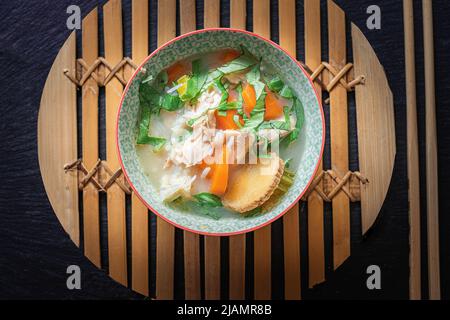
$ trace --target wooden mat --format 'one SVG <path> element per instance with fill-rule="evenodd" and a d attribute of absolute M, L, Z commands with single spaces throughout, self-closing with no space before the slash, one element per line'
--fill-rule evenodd
<path fill-rule="evenodd" d="M 177 0 L 158 0 L 157 12 L 151 12 L 148 0 L 132 0 L 132 57 L 124 57 L 121 0 L 110 0 L 101 8 L 94 9 L 83 19 L 81 57 L 76 58 L 76 35 L 72 34 L 62 48 L 50 72 L 42 97 L 38 129 L 39 161 L 45 188 L 58 219 L 75 244 L 79 245 L 82 236 L 85 256 L 101 269 L 100 191 L 107 194 L 108 263 L 110 277 L 142 294 L 161 299 L 174 299 L 175 228 L 158 217 L 156 229 L 156 255 L 152 257 L 149 245 L 149 211 L 129 189 L 121 173 L 114 138 L 116 114 L 124 86 L 135 68 L 149 53 L 149 15 L 158 17 L 157 30 L 158 46 L 177 36 Z M 293 0 L 278 0 L 278 12 L 271 12 L 270 0 L 253 0 L 253 16 L 248 16 L 246 0 L 230 0 L 230 27 L 245 29 L 248 20 L 253 20 L 253 32 L 271 38 L 271 14 L 279 14 L 279 43 L 293 55 L 297 56 L 296 37 L 305 37 L 305 68 L 310 72 L 320 96 L 325 91 L 330 95 L 323 107 L 330 109 L 331 167 L 320 170 L 307 195 L 307 220 L 308 256 L 300 256 L 300 219 L 298 204 L 283 217 L 284 299 L 301 299 L 301 288 L 311 287 L 325 281 L 324 202 L 332 202 L 333 247 L 333 268 L 338 268 L 350 255 L 350 202 L 361 202 L 362 233 L 367 232 L 376 219 L 385 198 L 391 178 L 396 150 L 395 141 L 393 99 L 384 71 L 370 45 L 359 29 L 352 24 L 351 33 L 347 33 L 345 14 L 332 0 L 328 1 L 327 12 L 328 21 L 322 21 L 320 0 L 305 0 L 303 5 Z M 216 237 L 202 237 L 185 231 L 183 235 L 184 267 L 184 296 L 188 299 L 221 299 L 221 272 L 228 269 L 228 298 L 244 299 L 246 295 L 246 235 L 229 237 L 229 261 L 221 261 L 221 239 Z M 253 299 L 270 299 L 272 295 L 272 252 L 271 225 L 254 232 L 253 267 L 247 274 L 253 277 Z M 356 93 L 356 104 L 359 158 L 359 172 L 349 172 L 348 97 Z M 197 27 L 196 0 L 179 0 L 179 25 L 181 34 L 191 31 Z M 219 27 L 221 13 L 219 0 L 204 0 L 204 27 Z M 106 133 L 98 130 L 100 87 L 105 87 L 106 115 Z M 81 92 L 81 110 L 82 132 L 77 132 L 77 87 Z M 301 259 L 308 259 L 308 284 L 301 284 Z M 99 160 L 99 136 L 106 136 L 106 159 Z M 354 63 L 347 61 L 346 37 L 352 38 Z M 328 41 L 328 61 L 323 61 L 321 41 Z M 126 198 L 131 200 L 131 226 L 127 225 Z M 152 278 L 149 268 L 151 259 L 156 259 L 156 277 Z M 105 57 L 99 57 L 99 38 L 104 40 Z M 304 10 L 305 21 L 296 21 L 296 10 Z M 82 155 L 77 154 L 78 137 L 82 138 Z M 127 246 L 127 226 L 131 230 L 131 245 Z M 78 207 L 79 188 L 83 206 L 82 213 Z M 328 39 L 322 39 L 323 27 L 328 28 Z M 131 248 L 131 267 L 127 259 L 127 247 Z M 103 24 L 103 35 L 99 35 L 99 24 Z M 156 290 L 153 294 L 149 289 L 154 282 Z M 103 11 L 103 20 L 99 21 L 99 10 Z M 80 231 L 80 218 L 84 220 Z M 222 268 L 224 263 L 228 263 L 228 268 Z M 200 252 L 202 241 L 204 254 Z"/>

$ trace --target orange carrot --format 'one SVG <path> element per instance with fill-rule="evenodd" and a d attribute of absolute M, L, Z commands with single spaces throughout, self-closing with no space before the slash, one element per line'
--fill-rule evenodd
<path fill-rule="evenodd" d="M 220 61 L 224 64 L 226 64 L 234 60 L 240 56 L 242 54 L 238 51 L 233 49 L 229 49 L 224 51 L 222 57 L 221 56 L 222 61 Z"/>
<path fill-rule="evenodd" d="M 226 111 L 226 116 L 222 116 L 218 114 L 217 110 L 215 114 L 216 120 L 216 125 L 217 129 L 222 130 L 235 130 L 239 129 L 239 127 L 234 120 L 234 116 L 238 114 L 237 110 L 230 110 Z M 243 126 L 244 124 L 243 119 L 239 116 L 239 121 Z"/>
<path fill-rule="evenodd" d="M 281 116 L 283 115 L 283 106 L 275 95 L 276 94 L 272 93 L 266 86 L 266 92 L 267 94 L 265 100 L 265 112 L 264 119 L 265 121 L 277 119 Z"/>
<path fill-rule="evenodd" d="M 185 63 L 181 62 L 178 62 L 171 66 L 167 69 L 168 79 L 168 83 L 171 84 L 176 81 L 184 75 L 188 74 L 191 72 L 191 68 L 190 64 Z"/>
<path fill-rule="evenodd" d="M 217 163 L 212 166 L 211 184 L 210 189 L 211 193 L 219 196 L 224 194 L 226 192 L 228 184 L 229 166 L 226 160 L 226 145 L 224 145 L 222 155 L 222 163 Z"/>
<path fill-rule="evenodd" d="M 242 95 L 244 103 L 243 105 L 243 109 L 247 116 L 248 117 L 250 117 L 250 113 L 251 113 L 256 105 L 256 93 L 254 87 L 248 83 L 246 83 L 243 87 Z"/>
<path fill-rule="evenodd" d="M 216 120 L 216 125 L 217 129 L 224 130 L 235 130 L 239 129 L 239 127 L 234 120 L 234 116 L 238 114 L 237 110 L 229 110 L 226 112 L 226 116 L 220 116 L 217 110 L 215 114 Z M 233 90 L 230 90 L 229 93 L 228 99 L 228 103 L 237 101 L 237 92 Z M 244 125 L 244 122 L 241 116 L 239 116 L 239 121 L 241 125 Z"/>

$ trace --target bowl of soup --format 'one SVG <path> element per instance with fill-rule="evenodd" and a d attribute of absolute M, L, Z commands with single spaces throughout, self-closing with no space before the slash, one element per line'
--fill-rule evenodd
<path fill-rule="evenodd" d="M 163 219 L 177 227 L 200 234 L 223 236 L 249 232 L 269 224 L 283 215 L 299 201 L 314 178 L 323 152 L 325 128 L 322 107 L 310 78 L 297 61 L 275 43 L 249 32 L 231 29 L 205 29 L 178 37 L 154 51 L 136 71 L 124 91 L 117 119 L 117 145 L 123 173 L 136 194 L 149 209 Z"/>

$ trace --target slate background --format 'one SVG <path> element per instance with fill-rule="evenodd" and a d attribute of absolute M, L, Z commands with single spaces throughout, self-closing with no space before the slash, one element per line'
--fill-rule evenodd
<path fill-rule="evenodd" d="M 103 5 L 106 1 L 80 0 L 43 1 L 39 0 L 17 0 L 0 2 L 0 71 L 0 276 L 0 299 L 143 299 L 143 297 L 116 283 L 86 260 L 62 230 L 47 199 L 40 175 L 37 156 L 37 120 L 40 98 L 45 81 L 54 59 L 69 33 L 66 27 L 66 8 L 72 4 L 80 5 L 83 17 L 97 5 Z M 397 138 L 397 158 L 390 190 L 375 228 L 363 239 L 360 235 L 359 207 L 352 204 L 352 257 L 335 272 L 327 268 L 327 282 L 308 291 L 303 281 L 302 290 L 304 299 L 408 299 L 408 231 L 406 149 L 406 122 L 402 2 L 382 0 L 344 1 L 337 1 L 347 14 L 347 19 L 356 23 L 368 38 L 385 68 L 394 94 Z M 450 209 L 446 188 L 450 181 L 450 139 L 448 133 L 450 114 L 449 102 L 450 26 L 448 20 L 450 6 L 446 0 L 434 0 L 435 24 L 437 115 L 439 154 L 440 219 L 442 295 L 444 299 L 450 298 L 450 277 L 446 271 L 450 266 L 450 217 L 446 214 Z M 425 169 L 422 25 L 420 1 L 415 1 L 418 105 L 422 182 L 425 186 Z M 283 298 L 283 281 L 281 220 L 273 224 L 273 299 Z M 74 263 L 82 268 L 82 291 L 70 291 L 66 289 L 66 267 Z M 382 272 L 382 291 L 367 291 L 365 269 L 372 264 L 380 265 Z M 367 6 L 378 4 L 382 11 L 382 30 L 370 31 L 365 26 Z M 183 298 L 182 242 L 177 231 L 176 298 Z M 151 0 L 151 49 L 156 49 L 156 0 Z M 277 1 L 272 0 L 272 39 L 277 40 L 278 30 Z M 124 0 L 125 35 L 130 33 L 130 0 Z M 350 164 L 352 169 L 357 169 L 357 147 L 355 137 L 350 137 L 350 149 L 353 153 Z M 229 26 L 229 1 L 222 0 L 222 26 Z M 297 1 L 297 29 L 303 29 L 303 1 Z M 356 132 L 354 104 L 350 102 L 350 132 Z M 202 1 L 198 1 L 198 27 L 203 25 Z M 304 40 L 298 37 L 298 58 L 303 59 Z M 249 288 L 247 296 L 252 297 L 252 279 L 248 270 L 247 276 Z M 327 206 L 326 231 L 330 230 L 331 213 Z M 306 262 L 302 261 L 302 280 L 307 280 Z M 248 236 L 248 256 L 252 254 L 252 236 Z M 223 258 L 227 258 L 227 241 L 223 240 Z M 130 42 L 125 40 L 125 54 L 130 54 Z M 327 244 L 327 264 L 331 263 L 330 246 Z M 226 275 L 223 280 L 223 297 L 226 298 Z M 302 253 L 306 252 L 306 239 L 302 237 Z M 252 14 L 252 1 L 248 1 L 249 18 Z M 423 280 L 423 293 L 426 298 L 427 283 Z M 422 188 L 422 208 L 427 208 Z M 423 279 L 426 275 L 426 264 L 423 258 Z M 329 164 L 329 152 L 324 162 Z M 303 209 L 301 219 L 307 219 Z M 247 28 L 252 29 L 250 17 Z M 249 259 L 247 269 L 253 267 Z M 426 229 L 422 228 L 425 241 Z M 327 55 L 324 47 L 324 60 Z"/>

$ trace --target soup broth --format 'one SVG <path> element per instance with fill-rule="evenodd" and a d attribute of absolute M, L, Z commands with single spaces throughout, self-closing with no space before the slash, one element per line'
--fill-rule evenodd
<path fill-rule="evenodd" d="M 291 145 L 302 141 L 301 131 L 304 121 L 304 115 L 302 103 L 271 67 L 259 57 L 255 57 L 244 48 L 240 50 L 227 49 L 200 56 L 194 56 L 174 64 L 155 77 L 145 76 L 140 85 L 141 112 L 136 143 L 137 154 L 145 175 L 159 193 L 160 200 L 169 206 L 198 211 L 218 220 L 224 212 L 249 216 L 263 214 L 278 201 L 293 183 L 294 175 L 288 168 L 298 166 L 298 159 Z"/>

